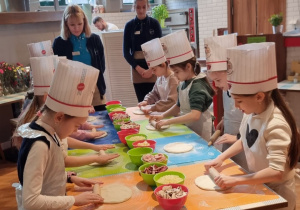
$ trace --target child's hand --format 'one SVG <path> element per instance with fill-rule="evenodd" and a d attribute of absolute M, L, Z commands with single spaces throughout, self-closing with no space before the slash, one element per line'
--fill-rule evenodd
<path fill-rule="evenodd" d="M 88 112 L 89 112 L 89 114 L 95 113 L 95 110 L 93 106 L 91 106 Z"/>
<path fill-rule="evenodd" d="M 156 129 L 159 130 L 160 130 L 162 126 L 167 125 L 169 125 L 169 121 L 167 120 L 161 120 L 157 122 L 156 125 Z"/>
<path fill-rule="evenodd" d="M 155 121 L 159 121 L 163 119 L 163 115 L 151 115 L 150 114 L 149 121 L 154 120 Z"/>
<path fill-rule="evenodd" d="M 71 176 L 71 181 L 78 186 L 83 187 L 91 187 L 92 185 L 97 183 L 102 184 L 102 182 L 99 182 L 94 180 L 83 178 L 76 176 Z"/>
<path fill-rule="evenodd" d="M 103 198 L 100 195 L 92 193 L 93 192 L 84 192 L 78 195 L 74 196 L 75 200 L 75 201 L 74 205 L 76 206 L 80 206 L 85 205 L 91 203 L 101 203 L 103 202 Z"/>
<path fill-rule="evenodd" d="M 139 103 L 138 102 L 138 107 L 141 108 L 142 106 L 146 106 L 148 104 L 147 101 L 143 101 Z"/>
<path fill-rule="evenodd" d="M 105 126 L 103 125 L 94 125 L 90 123 L 86 122 L 79 128 L 82 130 L 92 130 L 94 128 L 101 128 Z"/>
<path fill-rule="evenodd" d="M 100 155 L 96 157 L 95 162 L 96 162 L 102 165 L 108 164 L 110 160 L 112 160 L 120 156 L 119 154 L 107 154 L 105 155 Z"/>
<path fill-rule="evenodd" d="M 217 158 L 216 159 L 209 161 L 204 164 L 205 169 L 208 171 L 210 167 L 214 167 L 217 168 L 221 166 L 223 162 L 224 161 L 222 161 Z"/>
<path fill-rule="evenodd" d="M 224 135 L 217 139 L 217 140 L 214 144 L 218 145 L 226 143 L 232 144 L 236 142 L 237 141 L 237 137 L 233 135 L 228 134 L 224 134 Z"/>
<path fill-rule="evenodd" d="M 154 72 L 150 69 L 146 70 L 145 70 L 142 75 L 143 78 L 151 78 L 153 73 Z"/>
<path fill-rule="evenodd" d="M 215 182 L 219 187 L 224 189 L 227 188 L 235 186 L 237 183 L 237 177 L 232 176 L 228 176 L 220 174 L 217 178 L 216 176 L 214 180 Z"/>
<path fill-rule="evenodd" d="M 106 144 L 104 145 L 94 145 L 93 150 L 99 152 L 101 150 L 105 150 L 115 148 L 115 146 L 111 144 Z"/>
<path fill-rule="evenodd" d="M 147 107 L 149 108 L 143 108 L 142 111 L 146 114 L 150 114 L 148 113 L 152 112 L 151 107 Z"/>

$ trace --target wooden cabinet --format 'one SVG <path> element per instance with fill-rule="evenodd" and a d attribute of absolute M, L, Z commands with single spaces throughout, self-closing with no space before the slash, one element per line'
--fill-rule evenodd
<path fill-rule="evenodd" d="M 272 34 L 272 25 L 268 21 L 268 20 L 272 14 L 277 14 L 282 12 L 284 17 L 283 21 L 284 29 L 285 27 L 286 4 L 286 0 L 228 0 L 228 27 L 229 33 L 236 32 L 240 35 L 255 34 Z"/>

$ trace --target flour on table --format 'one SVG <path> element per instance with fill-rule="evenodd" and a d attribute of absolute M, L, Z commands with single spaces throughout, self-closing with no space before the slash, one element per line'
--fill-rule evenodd
<path fill-rule="evenodd" d="M 110 203 L 112 204 L 117 203 L 121 203 L 126 201 L 132 197 L 132 190 L 128 187 L 124 185 L 115 183 L 117 184 L 100 185 L 102 186 L 100 187 L 97 183 L 94 187 L 93 192 L 99 195 L 104 199 L 103 202 L 106 203 Z"/>
<path fill-rule="evenodd" d="M 183 153 L 191 151 L 194 147 L 192 144 L 189 144 L 181 142 L 173 142 L 175 143 L 171 143 L 164 146 L 163 148 L 166 152 L 173 153 Z"/>
<path fill-rule="evenodd" d="M 97 119 L 97 117 L 93 116 L 89 116 L 87 120 L 89 122 L 93 121 Z"/>

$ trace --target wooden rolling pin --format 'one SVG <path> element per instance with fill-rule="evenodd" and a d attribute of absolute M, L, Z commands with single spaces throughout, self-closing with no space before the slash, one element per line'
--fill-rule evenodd
<path fill-rule="evenodd" d="M 98 194 L 96 195 L 101 195 L 101 191 L 100 186 L 97 182 L 95 185 L 94 183 L 93 189 L 93 193 Z M 102 151 L 103 151 L 103 150 L 102 149 Z"/>
<path fill-rule="evenodd" d="M 221 133 L 221 131 L 220 130 L 216 130 L 214 134 L 210 137 L 210 141 L 208 142 L 208 146 L 214 145 L 212 144 L 217 140 Z"/>
<path fill-rule="evenodd" d="M 220 174 L 214 167 L 210 167 L 212 168 L 209 168 L 209 175 L 213 181 L 214 179 L 216 179 L 214 178 L 220 175 Z"/>
<path fill-rule="evenodd" d="M 150 120 L 150 123 L 155 129 L 156 127 L 157 122 L 154 120 Z"/>

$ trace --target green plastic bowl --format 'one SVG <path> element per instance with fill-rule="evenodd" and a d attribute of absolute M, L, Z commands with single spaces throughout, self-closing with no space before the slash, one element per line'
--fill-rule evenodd
<path fill-rule="evenodd" d="M 108 109 L 116 107 L 120 107 L 123 105 L 119 104 L 113 104 L 105 106 L 106 110 L 110 110 Z"/>
<path fill-rule="evenodd" d="M 144 140 L 147 140 L 147 136 L 144 134 L 131 134 L 133 135 L 129 135 L 125 137 L 126 142 L 129 148 L 132 148 L 130 149 L 134 148 L 132 144 L 134 144 L 132 143 L 139 140 L 131 140 L 131 138 L 137 136 L 141 136 L 145 138 Z"/>
<path fill-rule="evenodd" d="M 139 171 L 145 183 L 146 183 L 151 186 L 155 186 L 156 184 L 153 179 L 153 177 L 157 174 L 147 174 L 142 172 L 144 169 L 148 167 L 153 165 L 160 166 L 166 166 L 166 164 L 162 163 L 155 162 L 153 163 L 149 163 L 143 164 L 143 165 L 139 167 Z M 161 171 L 160 173 L 162 173 Z"/>
<path fill-rule="evenodd" d="M 121 120 L 117 120 L 113 121 L 113 124 L 116 130 L 119 131 L 121 130 L 120 126 L 121 128 L 121 123 L 120 125 L 116 123 L 123 122 L 121 121 L 127 122 L 131 120 L 129 119 L 123 119 Z"/>
<path fill-rule="evenodd" d="M 164 155 L 166 158 L 166 160 L 162 162 L 156 162 L 158 163 L 162 163 L 166 165 L 167 165 L 168 159 L 168 155 L 164 154 Z M 144 161 L 141 157 L 141 159 L 143 162 L 143 164 L 152 163 L 154 162 L 148 162 Z M 155 155 L 159 153 L 151 153 L 151 155 Z"/>
<path fill-rule="evenodd" d="M 132 163 L 138 166 L 140 166 L 144 163 L 141 160 L 142 155 L 150 153 L 154 152 L 153 151 L 153 149 L 148 147 L 142 147 L 140 148 L 135 148 L 128 151 L 127 154 L 128 154 L 130 158 Z"/>
<path fill-rule="evenodd" d="M 124 111 L 125 112 L 126 111 L 126 107 L 125 107 L 118 105 L 108 105 L 111 106 L 117 106 L 115 107 L 109 107 L 107 110 L 108 114 L 109 113 L 117 111 Z"/>
<path fill-rule="evenodd" d="M 170 184 L 184 184 L 185 176 L 183 173 L 175 171 L 165 171 L 167 172 L 163 172 L 156 174 L 153 178 L 154 182 L 155 182 L 157 187 L 161 185 L 164 185 L 164 183 L 159 183 L 158 180 L 162 177 L 168 175 L 176 175 L 183 179 L 181 182 L 173 183 Z"/>

